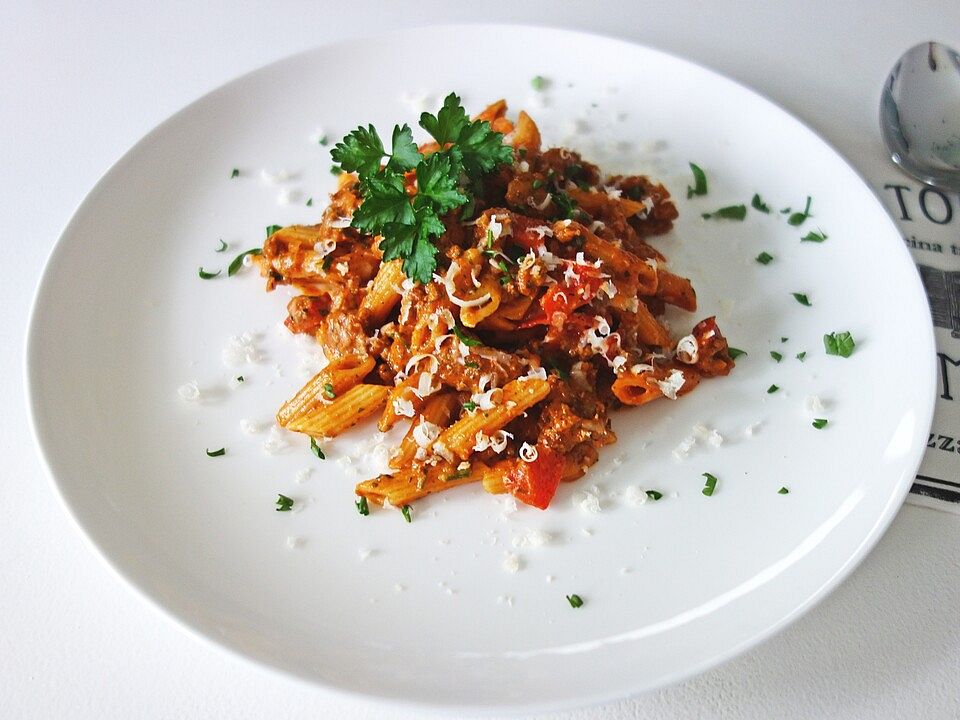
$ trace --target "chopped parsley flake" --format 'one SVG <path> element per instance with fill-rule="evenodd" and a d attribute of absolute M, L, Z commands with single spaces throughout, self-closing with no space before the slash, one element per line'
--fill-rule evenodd
<path fill-rule="evenodd" d="M 785 494 L 789 494 L 789 490 L 786 486 L 782 487 L 778 490 L 778 494 L 785 495 Z"/>
<path fill-rule="evenodd" d="M 230 177 L 231 179 L 234 178 L 238 177 L 240 174 L 240 172 L 238 168 L 233 168 L 231 172 Z"/>
<path fill-rule="evenodd" d="M 320 447 L 317 442 L 315 438 L 311 437 L 310 440 L 310 450 L 318 459 L 325 460 L 325 455 Z"/>
<path fill-rule="evenodd" d="M 544 90 L 548 84 L 546 79 L 538 74 L 531 79 L 530 84 L 533 90 L 539 92 Z"/>
<path fill-rule="evenodd" d="M 772 351 L 771 350 L 770 355 L 777 363 L 781 362 L 783 358 L 782 354 L 776 351 Z"/>
<path fill-rule="evenodd" d="M 200 266 L 198 273 L 199 277 L 206 280 L 214 278 L 220 275 L 221 271 L 222 270 L 218 270 L 212 273 L 204 270 L 204 268 Z"/>
<path fill-rule="evenodd" d="M 359 500 L 355 501 L 355 505 L 360 515 L 365 516 L 369 516 L 369 508 L 367 499 L 365 496 L 361 496 Z"/>
<path fill-rule="evenodd" d="M 645 494 L 646 494 L 649 499 L 656 501 L 660 500 L 663 496 L 663 494 L 656 490 L 647 490 Z"/>
<path fill-rule="evenodd" d="M 807 195 L 805 207 L 803 212 L 792 213 L 787 220 L 790 225 L 797 226 L 801 225 L 810 217 L 811 197 Z"/>
<path fill-rule="evenodd" d="M 213 451 L 206 449 L 206 453 L 208 457 L 217 457 L 225 455 L 225 448 L 221 448 Z"/>
<path fill-rule="evenodd" d="M 323 396 L 328 399 L 334 399 L 336 396 L 333 385 L 328 382 L 323 385 Z"/>
<path fill-rule="evenodd" d="M 812 305 L 808 298 L 806 294 L 794 292 L 792 295 L 799 304 L 809 307 Z"/>
<path fill-rule="evenodd" d="M 806 351 L 801 351 L 796 355 L 796 359 L 797 359 L 802 362 L 805 360 L 806 355 Z"/>
<path fill-rule="evenodd" d="M 462 407 L 469 412 L 476 410 L 477 406 L 476 402 L 471 401 L 467 401 L 462 404 Z"/>
<path fill-rule="evenodd" d="M 772 384 L 768 389 L 767 392 L 768 394 L 772 394 L 777 392 L 780 388 L 776 384 Z"/>
<path fill-rule="evenodd" d="M 822 429 L 828 424 L 828 420 L 823 418 L 818 418 L 813 420 L 812 424 L 814 428 L 818 429 Z"/>
<path fill-rule="evenodd" d="M 745 205 L 741 204 L 739 205 L 729 206 L 720 208 L 712 213 L 702 213 L 701 217 L 705 219 L 718 218 L 736 220 L 741 221 L 745 218 L 747 210 Z"/>
<path fill-rule="evenodd" d="M 472 368 L 477 369 L 480 367 L 479 363 L 478 363 L 474 361 L 468 361 L 464 363 L 465 367 L 469 367 Z"/>
<path fill-rule="evenodd" d="M 854 350 L 855 346 L 855 342 L 850 332 L 845 331 L 826 334 L 823 337 L 826 354 L 831 355 L 835 355 L 846 358 L 850 357 Z"/>
<path fill-rule="evenodd" d="M 219 253 L 224 251 L 228 248 L 228 244 L 226 243 L 221 239 L 219 240 L 220 246 L 214 251 Z"/>
<path fill-rule="evenodd" d="M 258 247 L 245 251 L 237 256 L 230 264 L 228 267 L 228 276 L 234 276 L 239 271 L 243 264 L 243 259 L 248 255 L 259 255 L 262 253 L 262 249 Z"/>
<path fill-rule="evenodd" d="M 785 343 L 788 342 L 789 338 L 787 337 L 781 337 L 780 339 L 781 343 Z"/>
<path fill-rule="evenodd" d="M 728 347 L 728 354 L 730 358 L 734 360 L 740 357 L 748 354 L 747 352 L 737 348 L 733 347 Z"/>
<path fill-rule="evenodd" d="M 765 265 L 769 264 L 774 258 L 773 256 L 765 251 L 763 251 L 755 258 L 756 262 Z"/>
<path fill-rule="evenodd" d="M 695 196 L 702 196 L 707 194 L 708 188 L 706 176 L 703 170 L 696 164 L 690 162 L 689 165 L 693 174 L 694 180 L 694 187 L 687 186 L 687 198 L 689 199 Z"/>
<path fill-rule="evenodd" d="M 578 594 L 573 594 L 571 595 L 567 595 L 566 598 L 572 608 L 579 608 L 583 605 L 583 601 Z"/>
<path fill-rule="evenodd" d="M 717 484 L 717 477 L 709 473 L 703 473 L 702 475 L 705 479 L 705 484 L 702 490 L 702 494 L 709 497 L 713 495 Z"/>
<path fill-rule="evenodd" d="M 553 194 L 552 201 L 563 218 L 568 219 L 573 219 L 577 213 L 577 204 L 565 191 L 559 191 Z"/>
<path fill-rule="evenodd" d="M 407 523 L 412 523 L 411 512 L 411 506 L 408 504 L 406 504 L 401 507 L 401 512 L 404 518 Z"/>
<path fill-rule="evenodd" d="M 754 194 L 751 203 L 751 207 L 761 212 L 766 213 L 770 213 L 770 209 L 768 205 L 763 202 L 759 194 Z"/>
<path fill-rule="evenodd" d="M 468 347 L 472 347 L 481 346 L 483 343 L 477 338 L 467 334 L 459 325 L 454 325 L 454 333 L 458 339 Z"/>
<path fill-rule="evenodd" d="M 343 171 L 340 167 L 336 165 L 332 165 L 329 171 L 331 175 L 337 176 L 342 175 Z"/>
<path fill-rule="evenodd" d="M 312 207 L 313 203 L 313 198 L 311 197 L 309 198 L 308 198 L 305 204 L 308 207 Z"/>
<path fill-rule="evenodd" d="M 801 238 L 801 242 L 812 242 L 821 243 L 827 239 L 828 239 L 828 235 L 818 228 L 818 231 L 811 231 Z"/>
<path fill-rule="evenodd" d="M 244 376 L 237 376 L 236 378 L 236 382 L 241 383 L 245 382 Z"/>
<path fill-rule="evenodd" d="M 327 146 L 329 141 L 327 135 L 323 134 L 318 140 L 318 143 L 322 146 Z"/>
<path fill-rule="evenodd" d="M 278 494 L 276 502 L 276 511 L 281 512 L 286 512 L 290 511 L 294 504 L 294 500 L 282 494 Z"/>

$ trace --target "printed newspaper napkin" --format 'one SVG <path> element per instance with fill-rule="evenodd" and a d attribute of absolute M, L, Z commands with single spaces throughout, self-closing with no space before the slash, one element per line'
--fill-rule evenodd
<path fill-rule="evenodd" d="M 874 188 L 901 229 L 903 239 L 913 255 L 930 303 L 937 344 L 938 397 L 933 424 L 928 439 L 926 453 L 906 502 L 960 514 L 960 195 L 925 186 L 903 175 L 891 165 L 884 174 L 873 176 L 885 178 L 882 182 L 874 182 Z"/>

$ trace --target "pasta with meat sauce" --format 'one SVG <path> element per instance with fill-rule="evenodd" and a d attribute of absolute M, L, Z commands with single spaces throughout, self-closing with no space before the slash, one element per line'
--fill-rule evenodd
<path fill-rule="evenodd" d="M 678 212 L 666 187 L 643 176 L 603 176 L 599 168 L 567 148 L 542 149 L 538 127 L 525 112 L 512 122 L 501 100 L 474 117 L 502 137 L 512 156 L 474 185 L 472 202 L 442 215 L 443 230 L 435 240 L 436 268 L 429 283 L 409 280 L 400 257 L 384 257 L 382 236 L 361 231 L 352 220 L 365 199 L 356 173 L 343 173 L 318 225 L 283 227 L 269 236 L 256 260 L 270 290 L 283 283 L 300 292 L 288 303 L 287 329 L 314 336 L 330 363 L 278 411 L 279 425 L 323 441 L 372 416 L 383 432 L 402 422 L 408 430 L 391 455 L 391 472 L 358 484 L 354 492 L 372 502 L 400 507 L 423 496 L 474 482 L 492 493 L 510 493 L 529 505 L 546 509 L 561 482 L 577 480 L 597 461 L 599 448 L 617 441 L 610 422 L 611 409 L 685 396 L 705 378 L 728 374 L 735 364 L 713 317 L 698 322 L 689 334 L 675 341 L 662 320 L 667 304 L 693 312 L 697 297 L 689 280 L 669 272 L 666 259 L 649 241 L 671 229 Z M 416 201 L 419 174 L 406 170 L 403 190 Z M 425 158 L 443 148 L 435 141 L 417 148 Z"/>

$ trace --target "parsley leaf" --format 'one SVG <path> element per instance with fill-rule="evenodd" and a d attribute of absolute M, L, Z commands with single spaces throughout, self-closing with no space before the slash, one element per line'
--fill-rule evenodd
<path fill-rule="evenodd" d="M 454 93 L 450 93 L 445 99 L 442 107 L 435 116 L 425 112 L 421 114 L 419 124 L 424 129 L 442 146 L 456 141 L 459 137 L 461 131 L 468 122 L 467 116 L 458 96 Z"/>
<path fill-rule="evenodd" d="M 809 307 L 813 305 L 809 300 L 806 294 L 794 292 L 792 295 L 796 300 L 799 304 Z"/>
<path fill-rule="evenodd" d="M 325 455 L 320 447 L 317 442 L 315 438 L 311 437 L 310 440 L 310 450 L 318 459 L 325 460 Z"/>
<path fill-rule="evenodd" d="M 219 457 L 225 455 L 225 448 L 221 448 L 213 451 L 206 449 L 206 453 L 208 457 Z"/>
<path fill-rule="evenodd" d="M 579 608 L 583 605 L 583 601 L 578 594 L 575 594 L 565 596 L 567 600 L 572 608 Z"/>
<path fill-rule="evenodd" d="M 785 487 L 781 487 L 777 492 L 782 495 L 789 494 L 789 489 Z"/>
<path fill-rule="evenodd" d="M 854 350 L 855 346 L 855 342 L 850 332 L 845 331 L 826 334 L 823 337 L 826 354 L 831 355 L 835 355 L 846 358 L 850 357 Z"/>
<path fill-rule="evenodd" d="M 732 206 L 723 207 L 711 213 L 702 213 L 702 218 L 707 219 L 716 218 L 736 220 L 740 221 L 744 220 L 747 211 L 746 206 L 741 204 Z"/>
<path fill-rule="evenodd" d="M 806 351 L 801 351 L 796 355 L 796 359 L 797 359 L 802 362 L 805 360 L 806 355 Z"/>
<path fill-rule="evenodd" d="M 463 167 L 468 176 L 475 179 L 488 172 L 492 171 L 498 165 L 511 162 L 513 157 L 512 150 L 509 146 L 503 144 L 503 134 L 491 130 L 489 122 L 476 120 L 462 130 L 456 144 L 462 155 L 462 161 Z"/>
<path fill-rule="evenodd" d="M 776 351 L 772 351 L 771 350 L 770 355 L 777 363 L 781 362 L 783 358 L 782 354 Z"/>
<path fill-rule="evenodd" d="M 770 209 L 768 205 L 764 203 L 759 194 L 754 194 L 751 203 L 751 207 L 761 212 L 770 214 Z"/>
<path fill-rule="evenodd" d="M 545 89 L 547 85 L 546 79 L 539 75 L 532 77 L 530 84 L 533 90 L 539 92 Z"/>
<path fill-rule="evenodd" d="M 359 514 L 363 516 L 369 516 L 369 507 L 367 499 L 365 496 L 361 496 L 359 500 L 355 501 L 355 505 Z"/>
<path fill-rule="evenodd" d="M 410 523 L 412 522 L 411 513 L 411 506 L 408 504 L 406 504 L 401 507 L 401 511 L 406 522 Z"/>
<path fill-rule="evenodd" d="M 222 240 L 222 238 L 218 240 L 220 244 L 219 247 L 214 251 L 219 253 L 224 251 L 228 249 L 228 244 Z"/>
<path fill-rule="evenodd" d="M 282 494 L 278 494 L 276 502 L 276 511 L 281 512 L 286 512 L 290 511 L 294 504 L 294 500 Z"/>
<path fill-rule="evenodd" d="M 656 490 L 648 490 L 644 492 L 650 500 L 656 501 L 660 500 L 663 496 L 663 494 Z"/>
<path fill-rule="evenodd" d="M 687 186 L 687 200 L 695 196 L 702 196 L 707 194 L 708 188 L 706 176 L 703 170 L 696 164 L 690 162 L 689 165 L 694 177 L 694 187 Z"/>
<path fill-rule="evenodd" d="M 577 203 L 565 191 L 559 191 L 553 194 L 552 200 L 560 214 L 565 219 L 572 219 L 576 215 L 577 209 Z"/>
<path fill-rule="evenodd" d="M 432 202 L 434 211 L 438 215 L 448 212 L 466 203 L 468 198 L 460 190 L 458 186 L 458 174 L 451 161 L 451 156 L 445 152 L 437 152 L 425 158 L 417 167 L 416 172 L 418 188 L 418 194 L 415 202 L 421 204 L 427 200 Z"/>
<path fill-rule="evenodd" d="M 353 215 L 352 226 L 370 235 L 382 234 L 389 223 L 412 226 L 414 222 L 414 212 L 404 187 L 403 176 L 398 174 L 384 175 L 378 174 L 361 180 L 361 190 L 365 198 Z"/>
<path fill-rule="evenodd" d="M 818 429 L 822 429 L 828 424 L 828 420 L 823 418 L 818 418 L 813 420 L 812 424 L 814 428 Z"/>
<path fill-rule="evenodd" d="M 780 388 L 776 384 L 772 384 L 768 389 L 767 392 L 768 394 L 772 394 L 777 392 Z"/>
<path fill-rule="evenodd" d="M 730 358 L 735 360 L 741 356 L 744 356 L 748 354 L 747 352 L 737 348 L 733 347 L 728 347 L 728 354 Z"/>
<path fill-rule="evenodd" d="M 763 251 L 755 258 L 756 262 L 765 265 L 769 264 L 774 258 L 774 257 L 765 251 Z"/>
<path fill-rule="evenodd" d="M 344 137 L 342 141 L 336 144 L 331 151 L 331 156 L 334 161 L 339 164 L 341 170 L 347 172 L 358 172 L 361 176 L 375 174 L 380 168 L 381 161 L 385 153 L 382 142 L 372 123 L 366 129 L 361 126 Z"/>
<path fill-rule="evenodd" d="M 200 267 L 198 273 L 199 277 L 202 279 L 211 279 L 216 277 L 220 275 L 221 271 L 220 269 L 215 272 L 209 272 Z"/>
<path fill-rule="evenodd" d="M 403 172 L 417 167 L 422 159 L 417 146 L 414 142 L 412 132 L 408 125 L 404 124 L 403 126 L 394 126 L 392 138 L 392 150 L 391 157 L 387 165 L 388 170 Z"/>
<path fill-rule="evenodd" d="M 261 248 L 252 248 L 252 249 L 245 251 L 233 259 L 228 267 L 228 276 L 233 276 L 242 268 L 244 258 L 248 255 L 259 255 L 263 252 Z"/>
<path fill-rule="evenodd" d="M 232 179 L 238 177 L 239 177 L 240 173 L 239 169 L 237 168 L 233 168 L 231 172 L 230 177 Z"/>

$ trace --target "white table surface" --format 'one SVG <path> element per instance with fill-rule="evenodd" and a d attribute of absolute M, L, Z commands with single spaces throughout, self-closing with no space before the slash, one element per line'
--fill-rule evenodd
<path fill-rule="evenodd" d="M 572 27 L 626 37 L 697 60 L 762 92 L 817 129 L 868 175 L 880 165 L 876 110 L 882 79 L 900 52 L 920 40 L 937 39 L 960 47 L 960 4 L 925 0 L 869 2 L 743 2 L 730 7 L 696 0 L 665 2 L 359 2 L 218 3 L 119 1 L 97 4 L 12 0 L 0 4 L 0 225 L 6 258 L 0 290 L 4 311 L 0 316 L 0 463 L 0 718 L 402 718 L 408 713 L 343 699 L 258 669 L 190 637 L 123 586 L 93 553 L 62 509 L 37 459 L 25 420 L 22 378 L 23 337 L 31 298 L 46 256 L 74 208 L 106 168 L 149 129 L 188 102 L 242 72 L 334 38 L 437 22 L 493 20 Z M 610 706 L 563 715 L 572 718 L 955 718 L 960 716 L 960 517 L 908 505 L 873 553 L 839 590 L 788 630 L 746 655 L 685 684 Z"/>

